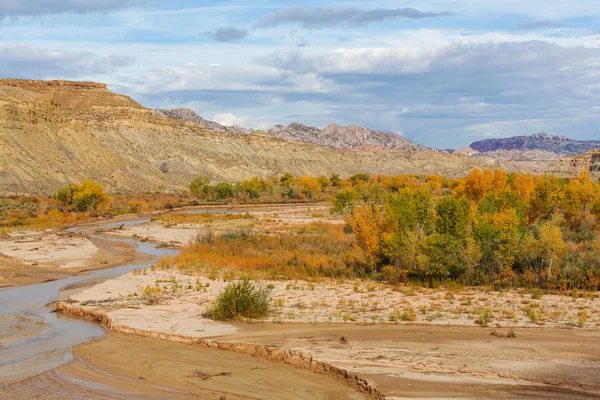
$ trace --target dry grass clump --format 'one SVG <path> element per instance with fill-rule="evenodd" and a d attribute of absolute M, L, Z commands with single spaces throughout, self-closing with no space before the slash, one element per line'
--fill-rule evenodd
<path fill-rule="evenodd" d="M 242 214 L 240 213 L 224 213 L 220 214 L 216 213 L 212 213 L 207 210 L 205 213 L 196 214 L 182 213 L 171 213 L 162 215 L 152 220 L 162 222 L 167 226 L 171 226 L 185 224 L 189 224 L 193 225 L 209 223 L 216 221 L 248 220 L 254 219 L 254 215 L 247 213 Z"/>
<path fill-rule="evenodd" d="M 149 305 L 154 305 L 159 303 L 163 297 L 164 293 L 161 287 L 155 286 L 145 286 L 141 291 L 140 297 L 144 303 L 144 304 Z"/>
<path fill-rule="evenodd" d="M 161 260 L 157 266 L 162 269 L 174 268 L 193 271 L 230 270 L 255 276 L 264 276 L 274 279 L 301 279 L 321 277 L 349 277 L 355 275 L 352 266 L 357 264 L 351 235 L 344 233 L 343 227 L 337 224 L 314 223 L 301 227 L 293 234 L 270 235 L 262 234 L 229 234 L 218 237 L 213 240 L 203 240 L 186 247 L 179 255 Z"/>

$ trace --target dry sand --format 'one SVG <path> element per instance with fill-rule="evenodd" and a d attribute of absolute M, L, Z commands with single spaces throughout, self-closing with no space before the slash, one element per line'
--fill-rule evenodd
<path fill-rule="evenodd" d="M 33 398 L 56 399 L 121 399 L 125 398 L 162 399 L 285 399 L 324 399 L 366 399 L 361 394 L 328 376 L 322 376 L 287 365 L 270 362 L 251 356 L 218 350 L 173 344 L 168 342 L 111 333 L 101 340 L 83 345 L 75 349 L 73 361 L 56 369 L 27 380 L 0 388 L 0 399 L 29 399 Z"/>
<path fill-rule="evenodd" d="M 51 331 L 52 326 L 50 324 L 44 323 L 42 318 L 38 317 L 30 317 L 19 315 L 2 315 L 0 318 L 0 347 L 10 347 L 24 343 L 29 339 L 47 334 Z"/>
<path fill-rule="evenodd" d="M 86 236 L 63 232 L 58 233 L 54 232 L 26 231 L 11 234 L 0 239 L 0 286 L 26 285 L 59 279 L 67 275 L 98 269 L 107 268 L 121 265 L 133 259 L 135 255 L 135 246 L 96 238 L 92 240 Z"/>
<path fill-rule="evenodd" d="M 151 222 L 140 225 L 107 232 L 103 233 L 108 236 L 112 236 L 130 238 L 135 238 L 157 244 L 166 244 L 173 247 L 180 247 L 186 245 L 200 234 L 206 230 L 192 227 L 165 227 L 163 223 L 157 222 Z"/>
<path fill-rule="evenodd" d="M 516 290 L 500 291 L 489 291 L 473 288 L 455 290 L 416 288 L 408 286 L 393 286 L 367 281 L 352 281 L 342 282 L 327 280 L 317 282 L 295 281 L 263 281 L 259 284 L 273 286 L 272 312 L 267 321 L 291 323 L 324 322 L 345 323 L 349 322 L 391 324 L 415 322 L 442 325 L 474 326 L 478 321 L 491 327 L 515 328 L 536 326 L 600 330 L 600 298 L 597 293 L 584 293 L 579 297 L 550 294 L 535 296 L 528 292 Z M 230 283 L 219 276 L 187 275 L 172 271 L 156 270 L 132 273 L 106 281 L 75 294 L 71 299 L 93 308 L 96 304 L 108 309 L 111 317 L 118 308 L 135 307 L 126 319 L 118 318 L 126 325 L 133 323 L 130 319 L 137 314 L 136 320 L 144 323 L 144 314 L 156 309 L 173 311 L 168 318 L 176 318 L 178 311 L 186 310 L 190 320 L 207 311 L 218 294 Z M 160 294 L 150 298 L 143 293 L 146 287 L 160 287 Z M 148 303 L 159 303 L 149 307 Z"/>
<path fill-rule="evenodd" d="M 170 225 L 164 222 L 154 221 L 135 226 L 111 230 L 102 233 L 108 236 L 113 236 L 139 239 L 153 243 L 177 248 L 188 244 L 198 237 L 202 237 L 210 233 L 216 236 L 228 233 L 247 230 L 257 233 L 265 233 L 270 234 L 287 232 L 293 227 L 314 222 L 323 222 L 341 224 L 345 222 L 342 218 L 330 215 L 330 205 L 314 204 L 310 205 L 254 206 L 216 207 L 195 209 L 196 213 L 205 210 L 211 210 L 215 212 L 242 213 L 250 213 L 253 218 L 249 219 L 214 220 L 210 222 L 182 223 Z"/>
<path fill-rule="evenodd" d="M 196 338 L 217 337 L 220 342 L 272 345 L 309 352 L 315 359 L 355 373 L 373 382 L 385 394 L 392 397 L 458 398 L 590 398 L 600 395 L 600 332 L 597 328 L 599 300 L 593 296 L 577 298 L 553 295 L 531 300 L 531 294 L 516 291 L 490 292 L 468 289 L 461 292 L 407 288 L 400 290 L 367 282 L 261 282 L 274 285 L 274 313 L 262 323 L 227 325 L 201 318 L 216 296 L 228 283 L 221 280 L 156 271 L 129 274 L 91 287 L 71 297 L 73 306 L 104 313 L 111 319 L 113 329 L 128 327 L 140 331 L 162 332 Z M 494 310 L 489 327 L 479 327 L 474 322 L 479 317 L 472 308 Z M 161 296 L 152 299 L 160 304 L 147 305 L 148 299 L 142 295 L 144 286 L 161 287 Z M 534 309 L 541 310 L 543 321 L 532 322 L 525 309 L 530 306 L 536 301 Z M 403 310 L 415 310 L 415 318 L 420 324 L 402 321 Z M 576 325 L 582 309 L 589 315 L 582 329 Z M 464 313 L 460 312 L 460 301 L 472 303 Z M 516 338 L 506 337 L 511 329 Z M 554 320 L 556 310 L 562 311 Z M 418 311 L 421 305 L 427 312 Z"/>
<path fill-rule="evenodd" d="M 317 359 L 349 370 L 375 383 L 376 387 L 391 398 L 467 398 L 490 399 L 553 398 L 557 399 L 596 398 L 600 395 L 600 332 L 592 332 L 543 328 L 524 328 L 516 330 L 516 338 L 492 336 L 489 329 L 473 327 L 412 325 L 385 326 L 377 325 L 360 326 L 353 324 L 267 324 L 258 326 L 254 325 L 235 334 L 219 339 L 237 342 L 277 345 L 286 348 L 308 351 Z M 497 332 L 506 334 L 506 328 Z"/>
<path fill-rule="evenodd" d="M 6 256 L 14 258 L 33 265 L 38 265 L 48 268 L 68 269 L 73 268 L 83 268 L 97 254 L 99 250 L 89 239 L 84 237 L 66 233 L 57 233 L 28 231 L 26 232 L 18 232 L 8 235 L 8 237 L 0 242 L 0 253 Z"/>

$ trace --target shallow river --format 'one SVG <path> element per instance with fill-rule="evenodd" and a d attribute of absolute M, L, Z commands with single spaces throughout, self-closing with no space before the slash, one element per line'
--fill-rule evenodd
<path fill-rule="evenodd" d="M 138 252 L 152 256 L 151 261 L 133 262 L 117 268 L 95 271 L 88 274 L 69 277 L 65 279 L 29 286 L 9 288 L 0 290 L 0 316 L 19 315 L 41 319 L 52 326 L 50 331 L 8 347 L 0 347 L 0 383 L 41 373 L 68 362 L 71 358 L 71 349 L 77 345 L 102 336 L 106 333 L 102 327 L 95 323 L 67 317 L 53 312 L 47 305 L 59 299 L 60 291 L 72 285 L 83 285 L 87 282 L 93 283 L 123 275 L 137 269 L 147 268 L 159 258 L 174 254 L 177 250 L 158 248 L 152 244 L 129 239 L 103 237 L 101 239 L 136 244 Z M 94 229 L 108 229 L 123 224 L 123 222 L 94 225 Z M 139 219 L 125 222 L 125 225 L 137 225 L 149 222 L 149 219 Z M 75 232 L 90 231 L 90 226 L 83 225 L 69 230 Z M 94 240 L 100 237 L 92 234 L 90 239 Z"/>

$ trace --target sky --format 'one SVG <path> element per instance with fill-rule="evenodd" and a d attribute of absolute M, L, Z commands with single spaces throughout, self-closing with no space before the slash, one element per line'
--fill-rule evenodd
<path fill-rule="evenodd" d="M 260 129 L 296 121 L 321 128 L 330 123 L 353 124 L 396 133 L 424 145 L 441 148 L 458 148 L 480 139 L 546 132 L 578 139 L 600 139 L 600 0 L 484 0 L 342 1 L 252 0 L 248 1 L 134 0 L 0 0 L 0 76 L 17 78 L 86 80 L 106 82 L 111 90 L 130 96 L 148 108 L 190 107 L 205 118 L 225 124 Z"/>

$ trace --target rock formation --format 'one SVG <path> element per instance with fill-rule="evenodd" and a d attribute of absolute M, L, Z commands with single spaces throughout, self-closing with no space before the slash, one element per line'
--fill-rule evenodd
<path fill-rule="evenodd" d="M 563 158 L 553 163 L 548 167 L 547 172 L 553 174 L 563 177 L 573 177 L 585 170 L 589 170 L 594 177 L 600 179 L 600 148 L 599 148 L 577 156 Z"/>
<path fill-rule="evenodd" d="M 298 122 L 294 122 L 286 126 L 277 125 L 265 131 L 248 129 L 236 126 L 224 126 L 215 122 L 204 119 L 190 109 L 184 108 L 179 108 L 171 110 L 163 109 L 156 110 L 159 114 L 170 118 L 197 123 L 208 129 L 218 132 L 237 134 L 263 134 L 287 140 L 317 144 L 341 149 L 350 148 L 394 149 L 417 150 L 426 150 L 425 147 L 391 132 L 383 132 L 362 127 L 357 125 L 343 126 L 336 124 L 331 124 L 322 129 L 306 126 Z"/>
<path fill-rule="evenodd" d="M 142 106 L 130 98 L 110 92 L 105 85 L 93 83 L 56 81 L 0 80 L 0 194 L 49 194 L 66 184 L 92 179 L 101 183 L 111 192 L 183 191 L 194 177 L 201 175 L 220 181 L 236 181 L 257 176 L 268 178 L 288 171 L 296 175 L 328 175 L 335 172 L 345 176 L 361 172 L 373 174 L 439 174 L 453 177 L 465 175 L 473 167 L 500 167 L 511 171 L 532 169 L 531 165 L 501 160 L 481 159 L 429 150 L 411 144 L 407 147 L 338 149 L 310 143 L 288 141 L 268 135 L 255 133 L 242 135 L 208 129 L 203 123 L 170 118 Z M 357 128 L 352 135 L 370 135 Z M 328 131 L 339 129 L 333 125 Z M 399 143 L 406 143 L 399 136 Z"/>
<path fill-rule="evenodd" d="M 486 153 L 501 150 L 511 151 L 512 150 L 519 151 L 540 150 L 556 154 L 561 156 L 581 154 L 596 148 L 600 148 L 600 141 L 581 141 L 573 140 L 563 136 L 555 136 L 544 133 L 537 134 L 498 139 L 487 139 L 474 142 L 469 146 L 473 149 L 481 153 Z"/>

